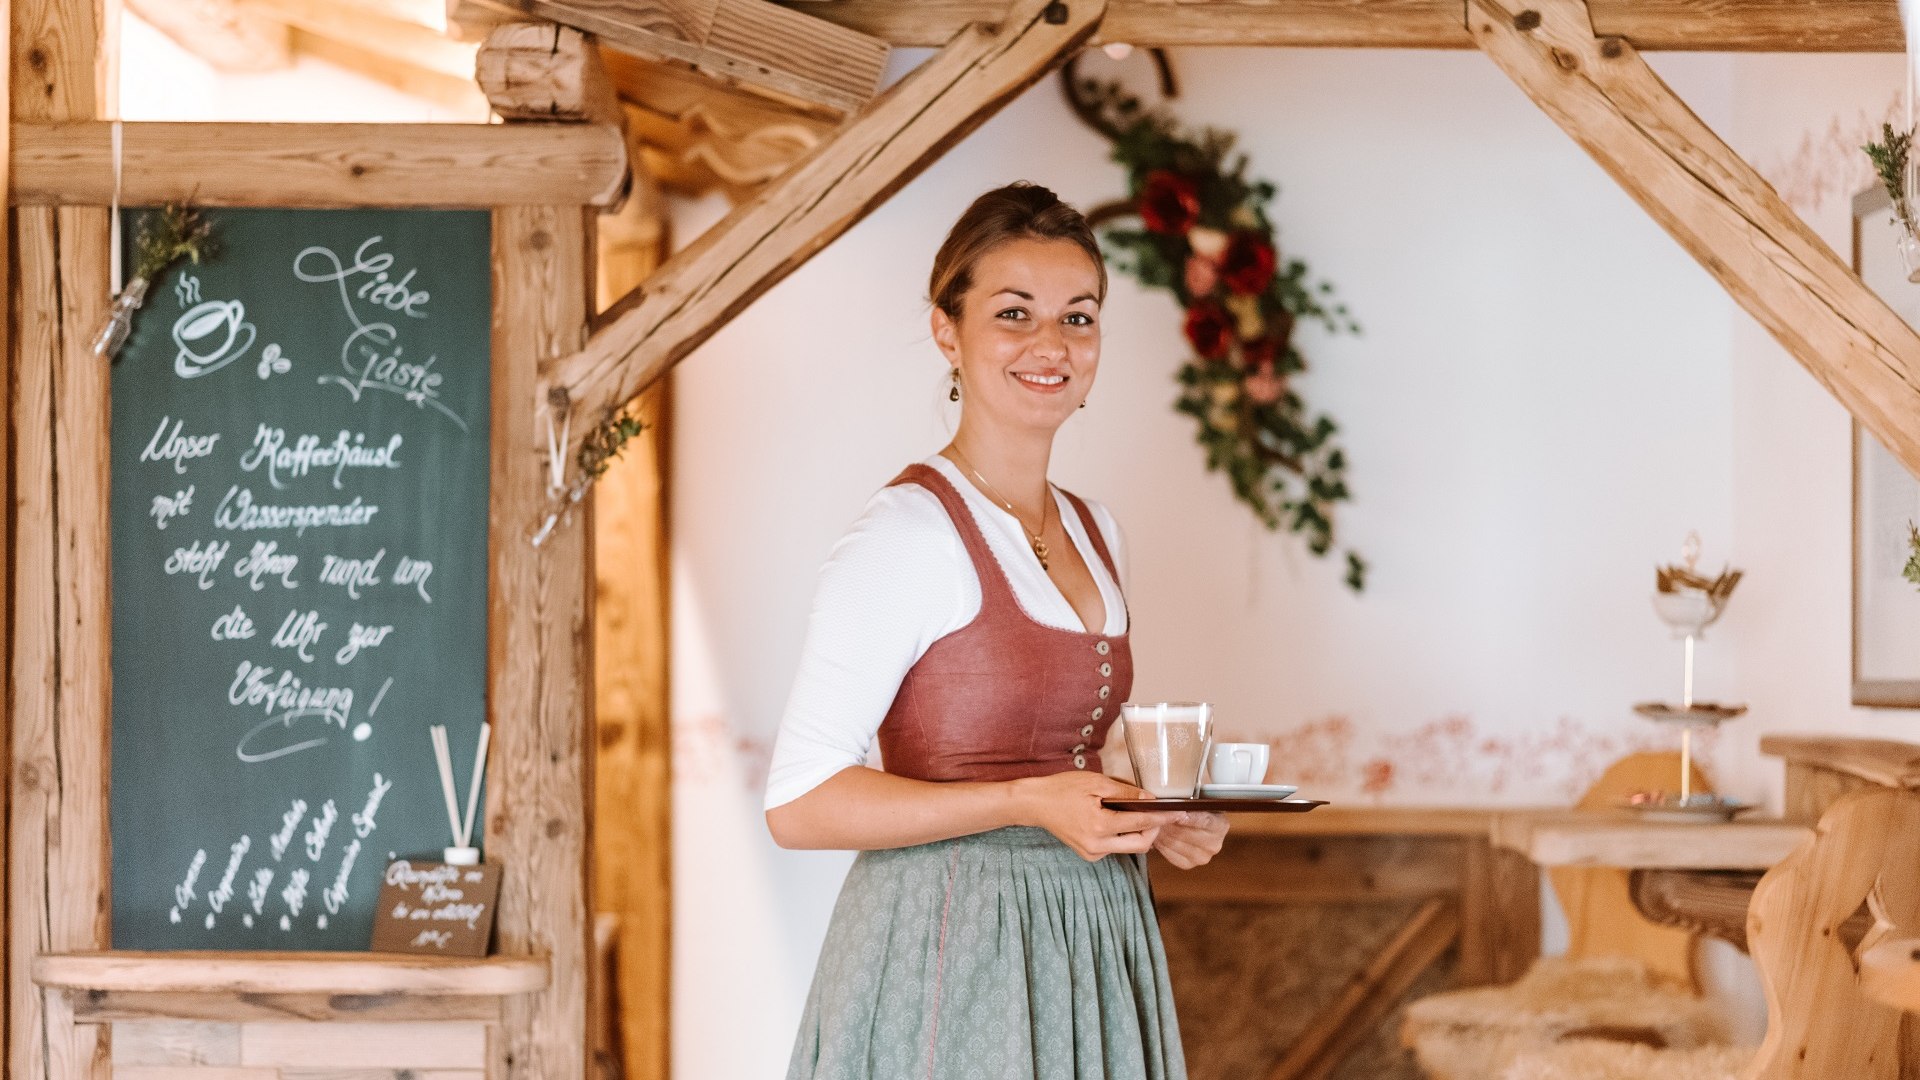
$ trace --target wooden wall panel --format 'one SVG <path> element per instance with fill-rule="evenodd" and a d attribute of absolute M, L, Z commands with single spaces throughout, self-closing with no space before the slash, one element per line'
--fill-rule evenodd
<path fill-rule="evenodd" d="M 535 548 L 529 541 L 546 512 L 542 433 L 536 429 L 535 382 L 538 360 L 579 348 L 587 324 L 590 221 L 580 207 L 506 207 L 493 213 L 494 286 L 492 464 L 490 527 L 489 713 L 492 724 L 485 841 L 488 857 L 506 866 L 497 910 L 496 947 L 501 952 L 538 952 L 550 956 L 551 980 L 545 991 L 507 999 L 491 1062 L 498 1079 L 580 1077 L 585 1075 L 587 963 L 590 955 L 588 809 L 592 798 L 591 501 L 576 505 L 572 519 Z"/>

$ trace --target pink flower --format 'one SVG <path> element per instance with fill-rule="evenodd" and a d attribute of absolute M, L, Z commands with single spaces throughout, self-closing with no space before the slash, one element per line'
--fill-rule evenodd
<path fill-rule="evenodd" d="M 1188 258 L 1185 268 L 1184 279 L 1186 289 L 1191 299 L 1199 299 L 1212 294 L 1219 284 L 1218 265 L 1212 260 L 1196 254 Z"/>
<path fill-rule="evenodd" d="M 1270 405 L 1280 400 L 1286 389 L 1286 383 L 1284 379 L 1276 375 L 1271 360 L 1263 363 L 1243 380 L 1243 389 L 1248 399 L 1259 405 Z"/>

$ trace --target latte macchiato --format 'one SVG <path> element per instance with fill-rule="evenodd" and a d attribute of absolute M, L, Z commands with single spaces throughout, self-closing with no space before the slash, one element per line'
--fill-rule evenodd
<path fill-rule="evenodd" d="M 1158 798 L 1190 798 L 1195 795 L 1207 757 L 1212 733 L 1212 706 L 1207 703 L 1180 702 L 1176 703 L 1127 703 L 1122 706 L 1123 730 L 1137 785 Z"/>

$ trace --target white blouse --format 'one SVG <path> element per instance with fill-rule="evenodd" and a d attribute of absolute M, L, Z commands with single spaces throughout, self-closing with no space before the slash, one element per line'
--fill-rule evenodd
<path fill-rule="evenodd" d="M 920 485 L 899 485 L 877 491 L 850 530 L 837 542 L 819 575 L 799 667 L 775 743 L 764 805 L 770 809 L 800 797 L 844 768 L 864 764 L 904 676 L 936 640 L 967 625 L 981 610 L 981 586 L 958 530 L 938 498 Z M 938 471 L 962 494 L 1024 612 L 1043 625 L 1078 632 L 1086 629 L 1070 603 L 1042 569 L 1017 518 L 981 493 L 946 457 L 936 455 L 923 462 Z M 1128 630 L 1121 585 L 1110 577 L 1070 503 L 1054 490 L 1060 520 L 1092 574 L 1105 607 L 1104 635 L 1119 636 Z M 1127 571 L 1121 534 L 1111 514 L 1100 503 L 1083 499 L 1123 577 Z"/>

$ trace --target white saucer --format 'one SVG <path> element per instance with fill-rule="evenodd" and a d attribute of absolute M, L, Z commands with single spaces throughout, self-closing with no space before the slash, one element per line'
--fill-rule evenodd
<path fill-rule="evenodd" d="M 1200 795 L 1205 798 L 1246 799 L 1268 799 L 1283 800 L 1295 794 L 1298 790 L 1298 786 L 1273 784 L 1237 785 L 1205 784 L 1200 787 Z"/>

